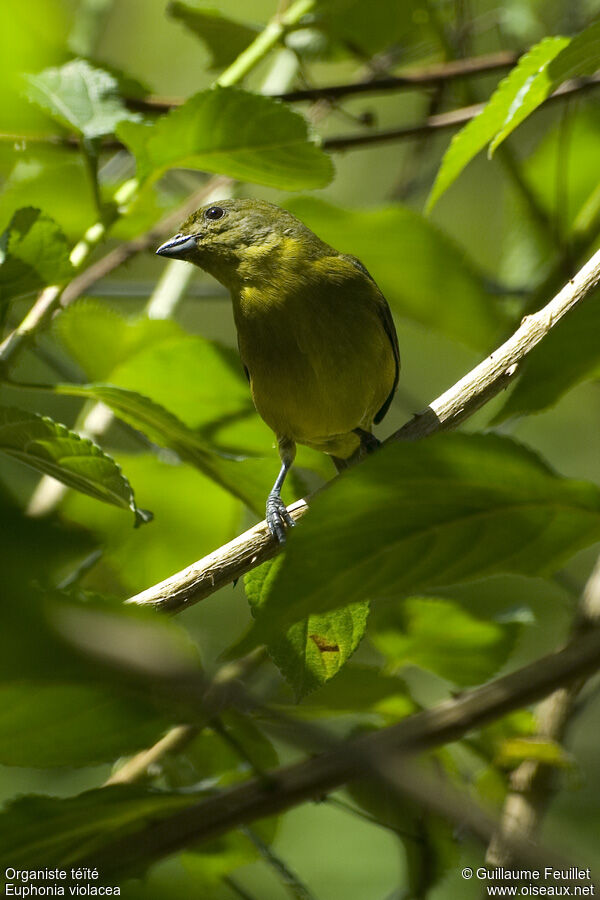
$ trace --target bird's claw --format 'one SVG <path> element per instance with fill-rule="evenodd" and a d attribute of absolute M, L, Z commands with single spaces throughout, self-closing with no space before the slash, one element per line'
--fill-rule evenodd
<path fill-rule="evenodd" d="M 293 528 L 296 524 L 287 509 L 282 499 L 278 494 L 272 493 L 267 497 L 266 512 L 266 519 L 269 530 L 281 545 L 286 544 L 286 526 Z"/>

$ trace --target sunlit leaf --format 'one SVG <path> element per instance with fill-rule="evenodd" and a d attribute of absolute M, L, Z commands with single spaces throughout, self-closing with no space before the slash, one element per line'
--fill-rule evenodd
<path fill-rule="evenodd" d="M 471 159 L 488 144 L 525 103 L 530 111 L 547 97 L 550 78 L 547 74 L 547 66 L 569 42 L 569 38 L 551 37 L 543 40 L 522 57 L 510 73 L 500 84 L 482 111 L 454 136 L 444 157 L 428 200 L 427 208 L 431 209 L 438 199 L 453 182 Z"/>
<path fill-rule="evenodd" d="M 489 142 L 491 155 L 499 144 L 559 86 L 568 79 L 593 74 L 600 66 L 600 23 L 597 22 L 572 39 L 565 37 L 546 37 L 524 54 L 509 75 L 502 81 L 481 113 L 455 135 L 444 157 L 428 201 L 429 210 L 473 157 Z"/>
<path fill-rule="evenodd" d="M 432 589 L 502 572 L 538 575 L 556 571 L 575 551 L 600 539 L 600 490 L 593 484 L 562 479 L 535 454 L 514 441 L 496 436 L 447 434 L 414 443 L 390 445 L 344 475 L 313 499 L 309 513 L 289 536 L 287 550 L 253 632 L 255 641 L 269 638 L 308 615 L 369 599 L 398 599 Z"/>
<path fill-rule="evenodd" d="M 118 122 L 127 119 L 134 121 L 140 117 L 128 111 L 119 96 L 117 79 L 107 72 L 92 66 L 85 60 L 77 59 L 56 68 L 49 68 L 36 75 L 31 74 L 25 75 L 28 98 L 42 108 L 56 121 L 85 138 L 94 139 L 113 133 Z"/>
<path fill-rule="evenodd" d="M 539 71 L 525 81 L 513 101 L 502 126 L 490 144 L 490 154 L 494 152 L 498 145 L 561 84 L 569 79 L 593 74 L 600 66 L 600 21 L 566 42 L 561 51 L 546 64 L 541 65 Z"/>
<path fill-rule="evenodd" d="M 2 406 L 0 410 L 0 451 L 47 475 L 55 478 L 68 486 L 98 499 L 134 511 L 137 524 L 147 520 L 147 514 L 137 507 L 131 486 L 113 459 L 94 443 L 49 418 L 15 408 Z"/>
<path fill-rule="evenodd" d="M 560 744 L 550 738 L 536 737 L 515 737 L 504 740 L 499 747 L 496 759 L 496 764 L 501 767 L 508 768 L 514 768 L 522 762 L 528 760 L 560 768 L 567 768 L 572 766 L 572 760 Z"/>
<path fill-rule="evenodd" d="M 180 21 L 203 41 L 211 54 L 210 68 L 217 69 L 226 67 L 252 42 L 259 32 L 259 29 L 228 18 L 218 11 L 194 0 L 172 0 L 167 9 L 169 15 Z"/>
<path fill-rule="evenodd" d="M 333 172 L 331 161 L 309 137 L 306 120 L 278 101 L 237 89 L 219 87 L 197 93 L 182 106 L 159 119 L 153 126 L 124 122 L 118 128 L 119 136 L 136 157 L 138 178 L 143 182 L 159 177 L 163 172 L 173 167 L 198 169 L 287 190 L 323 187 L 331 180 Z"/>
<path fill-rule="evenodd" d="M 0 237 L 0 305 L 13 298 L 38 290 L 46 285 L 62 283 L 70 278 L 74 271 L 69 259 L 69 249 L 66 237 L 57 224 L 40 210 L 28 207 L 19 210 L 14 214 L 7 229 Z"/>
<path fill-rule="evenodd" d="M 355 651 L 365 632 L 369 609 L 368 602 L 360 602 L 329 613 L 311 615 L 290 627 L 285 634 L 274 637 L 268 642 L 268 650 L 273 660 L 293 688 L 297 698 L 301 698 L 332 679 Z M 269 590 L 281 562 L 281 558 L 275 561 L 266 563 L 249 573 L 245 579 L 246 593 L 254 614 L 259 620 L 262 605 L 267 601 Z"/>

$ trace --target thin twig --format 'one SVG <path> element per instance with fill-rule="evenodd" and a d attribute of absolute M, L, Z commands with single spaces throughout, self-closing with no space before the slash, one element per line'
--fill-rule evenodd
<path fill-rule="evenodd" d="M 223 665 L 215 674 L 210 681 L 203 680 L 201 688 L 201 705 L 204 715 L 204 725 L 218 717 L 219 710 L 230 703 L 230 694 L 235 695 L 238 690 L 238 683 L 242 680 L 246 681 L 266 660 L 266 650 L 259 648 L 238 660 Z M 148 777 L 151 767 L 156 766 L 164 756 L 178 754 L 199 734 L 203 725 L 197 724 L 185 724 L 173 727 L 152 746 L 141 751 L 132 757 L 110 776 L 105 785 L 133 783 Z"/>
<path fill-rule="evenodd" d="M 263 840 L 257 832 L 250 828 L 245 827 L 241 830 L 253 844 L 263 859 L 280 880 L 282 884 L 296 900 L 314 900 L 314 895 L 310 893 L 308 889 L 298 876 L 272 848 Z"/>
<path fill-rule="evenodd" d="M 388 143 L 420 136 L 433 132 L 451 129 L 465 124 L 478 115 L 485 107 L 486 103 L 479 103 L 430 117 L 421 123 L 383 131 L 377 131 L 325 138 L 322 143 L 323 148 L 329 151 L 341 151 Z M 550 95 L 538 109 L 542 109 L 548 104 L 600 86 L 600 74 L 589 78 L 567 82 Z"/>
<path fill-rule="evenodd" d="M 350 96 L 391 92 L 427 88 L 458 79 L 488 74 L 509 68 L 517 62 L 519 54 L 509 51 L 501 51 L 488 55 L 446 62 L 421 68 L 410 69 L 396 76 L 378 77 L 367 78 L 359 81 L 286 91 L 268 95 L 276 99 L 287 102 L 313 102 L 320 99 L 335 100 Z M 183 104 L 184 99 L 151 96 L 143 98 L 128 98 L 126 102 L 130 109 L 146 113 L 164 113 Z"/>
<path fill-rule="evenodd" d="M 525 318 L 515 333 L 481 363 L 384 442 L 419 439 L 438 431 L 454 428 L 509 385 L 516 373 L 518 365 L 566 314 L 580 303 L 600 281 L 600 250 L 555 297 L 538 312 Z M 130 598 L 127 602 L 173 612 L 177 612 L 206 597 L 277 554 L 280 548 L 263 521 L 232 541 L 182 571 Z M 307 500 L 299 500 L 288 509 L 295 521 L 307 511 Z"/>
<path fill-rule="evenodd" d="M 251 894 L 230 875 L 224 875 L 222 879 L 225 884 L 239 897 L 243 900 L 256 900 L 256 898 Z"/>
<path fill-rule="evenodd" d="M 199 727 L 190 725 L 174 726 L 158 741 L 151 747 L 133 756 L 106 780 L 105 786 L 127 783 L 134 783 L 148 777 L 150 770 L 155 766 L 167 755 L 173 755 L 182 751 L 199 733 Z"/>

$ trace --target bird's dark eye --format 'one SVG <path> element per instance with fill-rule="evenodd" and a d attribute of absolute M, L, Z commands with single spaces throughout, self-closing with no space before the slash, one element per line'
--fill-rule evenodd
<path fill-rule="evenodd" d="M 221 207 L 217 206 L 213 206 L 205 211 L 204 216 L 206 219 L 213 220 L 217 220 L 223 217 L 226 211 Z"/>

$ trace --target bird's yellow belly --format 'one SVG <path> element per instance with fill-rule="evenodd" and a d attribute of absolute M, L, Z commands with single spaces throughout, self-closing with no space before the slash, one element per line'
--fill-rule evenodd
<path fill-rule="evenodd" d="M 350 328 L 345 328 L 335 310 L 320 309 L 318 315 L 311 318 L 305 331 L 279 327 L 277 311 L 238 326 L 240 353 L 249 372 L 254 403 L 260 415 L 280 439 L 288 439 L 342 458 L 350 456 L 358 446 L 360 438 L 352 432 L 357 428 L 370 430 L 375 416 L 392 390 L 395 374 L 395 361 L 389 339 L 377 317 L 369 310 L 358 310 Z"/>

